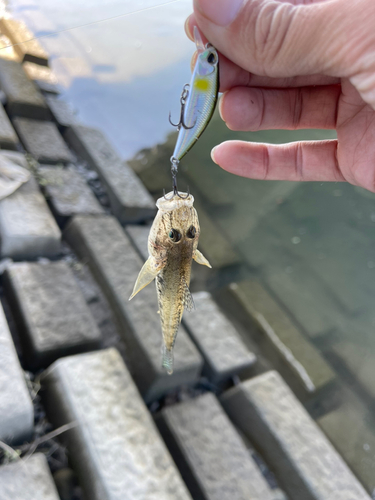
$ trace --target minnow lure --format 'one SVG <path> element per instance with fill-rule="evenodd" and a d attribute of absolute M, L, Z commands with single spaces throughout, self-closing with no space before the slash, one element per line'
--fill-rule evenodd
<path fill-rule="evenodd" d="M 177 127 L 179 132 L 175 148 L 171 158 L 172 168 L 172 175 L 175 179 L 179 162 L 193 146 L 199 138 L 207 126 L 214 112 L 217 101 L 219 88 L 219 58 L 216 49 L 209 43 L 204 45 L 196 25 L 194 28 L 194 37 L 198 53 L 190 84 L 185 84 L 181 97 L 181 110 L 179 123 L 175 124 L 171 121 L 171 115 L 169 118 L 171 124 Z"/>
<path fill-rule="evenodd" d="M 156 284 L 163 339 L 162 360 L 162 365 L 170 375 L 173 371 L 173 348 L 183 312 L 185 308 L 189 310 L 193 309 L 193 300 L 189 289 L 192 259 L 202 265 L 211 266 L 208 261 L 197 248 L 200 233 L 200 229 L 197 213 L 193 206 L 194 198 L 191 194 L 180 193 L 176 194 L 172 192 L 166 197 L 162 197 L 155 203 L 159 209 L 149 233 L 148 244 L 149 258 L 142 267 L 134 287 L 130 300 L 154 279 L 156 279 Z"/>

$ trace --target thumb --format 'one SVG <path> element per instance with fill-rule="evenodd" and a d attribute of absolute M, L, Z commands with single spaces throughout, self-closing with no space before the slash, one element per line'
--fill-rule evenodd
<path fill-rule="evenodd" d="M 348 53 L 344 49 L 350 38 L 354 38 L 353 29 L 358 30 L 358 36 L 363 35 L 360 18 L 358 24 L 353 22 L 353 4 L 348 11 L 348 2 L 335 0 L 327 2 L 322 1 L 305 5 L 290 1 L 260 0 L 194 0 L 195 19 L 200 29 L 211 43 L 223 54 L 241 67 L 253 73 L 275 77 L 286 77 L 299 75 L 324 74 L 334 76 L 350 76 L 347 61 Z M 357 16 L 363 17 L 360 7 Z"/>

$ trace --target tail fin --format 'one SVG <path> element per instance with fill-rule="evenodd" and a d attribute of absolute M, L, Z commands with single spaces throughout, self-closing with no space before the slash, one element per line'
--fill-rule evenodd
<path fill-rule="evenodd" d="M 173 347 L 169 350 L 166 345 L 163 342 L 162 349 L 162 366 L 166 369 L 168 374 L 171 375 L 173 372 Z"/>

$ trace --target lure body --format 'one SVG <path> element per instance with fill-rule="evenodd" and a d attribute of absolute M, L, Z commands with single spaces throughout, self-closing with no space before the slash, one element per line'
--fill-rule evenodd
<path fill-rule="evenodd" d="M 172 158 L 178 162 L 185 156 L 199 138 L 207 126 L 214 112 L 218 96 L 219 84 L 219 79 L 218 54 L 215 48 L 208 44 L 204 46 L 197 29 L 195 28 L 194 33 L 198 54 L 196 62 L 188 89 L 188 94 L 186 100 L 183 104 L 180 123 L 177 125 L 179 132 L 178 137 Z"/>
<path fill-rule="evenodd" d="M 200 229 L 197 213 L 193 205 L 194 199 L 192 195 L 182 198 L 172 192 L 170 196 L 160 198 L 156 204 L 159 209 L 150 231 L 148 242 L 149 257 L 139 274 L 130 300 L 154 279 L 156 279 L 156 285 L 163 340 L 162 359 L 162 365 L 170 375 L 173 371 L 173 348 L 184 309 L 192 310 L 193 306 L 193 300 L 189 290 L 192 259 L 201 264 L 211 267 L 209 263 L 197 249 Z"/>

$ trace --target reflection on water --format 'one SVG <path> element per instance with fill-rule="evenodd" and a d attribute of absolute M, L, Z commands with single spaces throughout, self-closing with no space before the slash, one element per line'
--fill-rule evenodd
<path fill-rule="evenodd" d="M 232 281 L 256 276 L 273 295 L 308 341 L 320 351 L 339 376 L 335 398 L 327 404 L 334 410 L 324 415 L 324 411 L 309 408 L 370 491 L 375 489 L 375 309 L 375 195 L 344 183 L 297 183 L 252 181 L 232 176 L 215 166 L 210 159 L 209 150 L 222 140 L 235 138 L 276 143 L 302 139 L 333 138 L 335 133 L 324 131 L 268 131 L 249 134 L 229 132 L 216 113 L 208 129 L 182 163 L 179 181 L 181 190 L 189 183 L 201 220 L 203 251 L 218 270 L 204 276 L 205 284 L 215 293 Z M 155 196 L 159 197 L 163 189 L 170 186 L 169 159 L 173 150 L 176 134 L 172 132 L 167 118 L 169 110 L 178 115 L 181 88 L 189 78 L 189 63 L 193 47 L 183 34 L 183 22 L 190 9 L 190 0 L 183 0 L 176 4 L 45 38 L 43 43 L 52 57 L 52 65 L 65 89 L 65 96 L 76 107 L 83 122 L 104 129 L 125 158 L 133 158 L 132 165 Z M 16 17 L 23 18 L 34 32 L 41 34 L 116 15 L 158 2 L 113 2 L 89 1 L 12 0 L 11 7 Z"/>

